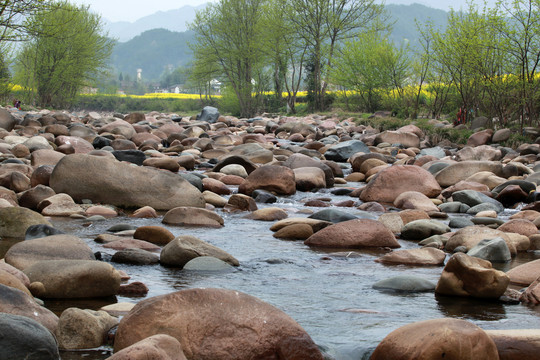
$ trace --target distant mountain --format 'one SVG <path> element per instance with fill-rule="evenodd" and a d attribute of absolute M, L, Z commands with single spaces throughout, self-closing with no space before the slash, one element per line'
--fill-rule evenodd
<path fill-rule="evenodd" d="M 187 5 L 175 10 L 163 11 L 159 11 L 153 14 L 141 18 L 134 22 L 128 22 L 124 21 L 116 22 L 110 22 L 105 19 L 105 30 L 109 32 L 109 37 L 113 38 L 121 42 L 125 42 L 146 31 L 158 28 L 161 28 L 177 32 L 184 32 L 188 29 L 186 25 L 194 20 L 196 12 L 206 7 L 207 3 L 196 7 Z"/>
<path fill-rule="evenodd" d="M 390 37 L 395 43 L 399 44 L 405 40 L 409 43 L 411 47 L 415 47 L 419 45 L 420 37 L 420 33 L 417 27 L 417 22 L 422 27 L 426 22 L 430 21 L 437 27 L 444 29 L 446 28 L 448 22 L 447 20 L 448 12 L 415 3 L 417 4 L 405 5 L 396 5 L 390 4 L 385 7 L 389 14 L 391 19 L 395 21 L 393 25 L 393 30 Z"/>
<path fill-rule="evenodd" d="M 166 69 L 174 70 L 176 67 L 187 65 L 192 59 L 192 52 L 189 47 L 189 43 L 194 41 L 194 34 L 192 31 L 182 32 L 175 32 L 164 29 L 154 29 L 146 31 L 130 40 L 126 42 L 117 43 L 113 51 L 111 58 L 111 64 L 117 73 L 129 74 L 133 80 L 137 73 L 137 69 L 142 69 L 142 77 L 146 80 L 157 80 Z"/>
<path fill-rule="evenodd" d="M 129 74 L 134 79 L 139 68 L 143 70 L 142 75 L 145 80 L 157 80 L 166 69 L 173 69 L 179 66 L 188 64 L 192 59 L 192 53 L 188 46 L 188 42 L 194 42 L 194 33 L 190 31 L 185 31 L 187 22 L 193 21 L 197 10 L 207 5 L 197 7 L 185 6 L 180 9 L 157 13 L 143 18 L 134 23 L 112 23 L 110 29 L 110 36 L 120 39 L 130 31 L 134 36 L 127 41 L 116 43 L 111 59 L 111 64 L 117 73 Z M 447 27 L 447 12 L 418 4 L 410 5 L 386 5 L 393 28 L 391 39 L 397 44 L 407 41 L 414 49 L 419 43 L 420 35 L 415 20 L 422 24 L 429 20 L 436 26 Z M 130 24 L 130 27 L 124 27 L 123 33 L 112 31 L 116 29 L 121 29 L 121 24 Z"/>

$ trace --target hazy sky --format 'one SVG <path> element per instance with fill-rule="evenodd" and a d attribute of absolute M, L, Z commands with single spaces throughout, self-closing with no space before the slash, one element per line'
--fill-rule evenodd
<path fill-rule="evenodd" d="M 112 21 L 127 21 L 132 22 L 140 18 L 154 13 L 158 11 L 164 11 L 181 8 L 182 6 L 189 5 L 196 6 L 210 1 L 208 0 L 71 0 L 72 3 L 90 5 L 91 10 L 102 15 L 106 19 Z M 466 0 L 387 0 L 385 4 L 406 4 L 417 3 L 436 8 L 447 10 L 451 7 L 458 9 L 466 7 Z M 496 0 L 487 0 L 488 4 L 493 6 Z M 481 4 L 482 0 L 476 0 L 475 3 Z"/>

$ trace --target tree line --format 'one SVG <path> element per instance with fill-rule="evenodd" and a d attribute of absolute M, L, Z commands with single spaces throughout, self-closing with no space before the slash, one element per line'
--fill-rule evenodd
<path fill-rule="evenodd" d="M 540 60 L 540 0 L 501 0 L 492 8 L 471 1 L 466 9 L 450 10 L 448 17 L 448 25 L 444 30 L 430 22 L 416 24 L 422 33 L 421 45 L 411 49 L 406 43 L 396 44 L 389 40 L 389 31 L 392 25 L 382 5 L 372 0 L 220 0 L 198 13 L 190 28 L 196 33 L 194 75 L 202 84 L 213 78 L 220 78 L 238 99 L 241 116 L 252 116 L 259 110 L 265 91 L 273 90 L 277 102 L 286 105 L 289 111 L 294 112 L 297 92 L 305 88 L 308 92 L 309 111 L 326 111 L 336 94 L 342 94 L 339 100 L 355 110 L 371 112 L 384 107 L 414 118 L 422 112 L 436 117 L 462 109 L 468 118 L 481 113 L 504 124 L 517 121 L 521 125 L 536 125 L 540 116 L 538 67 Z"/>

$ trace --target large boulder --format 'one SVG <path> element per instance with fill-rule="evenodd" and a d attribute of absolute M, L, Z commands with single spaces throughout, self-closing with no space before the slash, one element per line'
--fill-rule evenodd
<path fill-rule="evenodd" d="M 109 264 L 104 262 L 93 260 L 49 260 L 36 263 L 23 270 L 31 281 L 30 290 L 34 296 L 42 298 L 54 298 L 58 299 L 77 298 L 85 298 L 106 297 L 116 295 L 120 289 L 121 275 Z"/>
<path fill-rule="evenodd" d="M 43 224 L 44 225 L 51 225 L 42 215 L 29 209 L 20 207 L 8 207 L 4 208 L 0 208 L 0 237 L 24 238 L 26 231 L 30 226 Z"/>
<path fill-rule="evenodd" d="M 436 293 L 443 295 L 462 296 L 466 296 L 481 298 L 492 298 L 496 299 L 503 295 L 507 287 L 510 282 L 510 278 L 504 272 L 493 269 L 491 263 L 488 261 L 469 256 L 463 253 L 455 253 L 448 261 L 442 273 L 436 288 Z"/>
<path fill-rule="evenodd" d="M 410 132 L 392 131 L 384 131 L 376 136 L 375 141 L 376 144 L 383 143 L 383 142 L 391 144 L 400 144 L 406 147 L 413 147 L 417 148 L 420 147 L 420 138 L 415 134 Z"/>
<path fill-rule="evenodd" d="M 296 191 L 296 185 L 294 171 L 288 167 L 273 165 L 267 165 L 258 168 L 249 174 L 242 184 L 238 187 L 238 192 L 243 194 L 250 195 L 256 190 L 265 190 L 280 195 L 293 195 Z"/>
<path fill-rule="evenodd" d="M 393 203 L 400 194 L 407 191 L 417 191 L 429 197 L 435 197 L 440 194 L 441 188 L 431 173 L 421 167 L 409 165 L 396 165 L 387 168 L 379 172 L 368 184 L 363 190 L 360 196 L 361 200 L 366 202 L 373 201 L 389 203 Z"/>
<path fill-rule="evenodd" d="M 238 260 L 223 250 L 193 236 L 185 235 L 183 236 L 179 236 L 167 244 L 162 250 L 160 256 L 160 262 L 164 265 L 173 266 L 182 268 L 185 264 L 196 257 L 205 256 L 211 256 L 224 261 L 234 266 L 238 266 L 239 264 Z"/>
<path fill-rule="evenodd" d="M 493 360 L 499 358 L 496 346 L 492 339 L 479 327 L 465 320 L 448 318 L 416 322 L 403 326 L 387 335 L 374 351 L 370 360 L 384 360 L 388 359 L 399 360 L 434 359 L 457 360 Z"/>
<path fill-rule="evenodd" d="M 217 108 L 210 106 L 205 106 L 202 110 L 200 114 L 197 115 L 197 120 L 200 121 L 211 123 L 216 123 L 220 116 L 220 114 Z"/>
<path fill-rule="evenodd" d="M 511 329 L 509 330 L 486 330 L 486 332 L 494 342 L 498 350 L 500 360 L 536 360 L 540 351 L 540 329 Z"/>
<path fill-rule="evenodd" d="M 17 122 L 16 118 L 8 111 L 4 109 L 0 109 L 0 128 L 3 129 L 7 130 L 8 132 L 13 130 Z"/>
<path fill-rule="evenodd" d="M 356 153 L 361 152 L 366 153 L 370 153 L 369 147 L 363 142 L 359 140 L 349 140 L 342 142 L 338 143 L 327 149 L 324 155 L 326 159 L 338 162 L 346 162 L 350 157 Z"/>
<path fill-rule="evenodd" d="M 169 360 L 187 360 L 183 352 L 180 342 L 172 336 L 163 334 L 157 334 L 144 339 L 133 344 L 112 355 L 106 360 L 146 360 L 150 359 Z"/>
<path fill-rule="evenodd" d="M 2 359 L 9 360 L 23 359 L 34 360 L 51 360 L 60 358 L 56 340 L 49 330 L 38 322 L 27 317 L 12 314 L 0 313 L 0 342 L 0 346 L 2 353 Z"/>
<path fill-rule="evenodd" d="M 82 240 L 74 235 L 60 234 L 19 242 L 12 246 L 7 252 L 5 256 L 5 262 L 19 269 L 23 270 L 38 262 L 46 260 L 95 260 L 95 257 L 90 247 Z"/>
<path fill-rule="evenodd" d="M 309 167 L 315 167 L 321 169 L 324 173 L 324 178 L 326 187 L 332 187 L 334 184 L 334 173 L 330 167 L 319 160 L 300 153 L 297 153 L 290 156 L 282 165 L 290 168 L 294 170 L 295 169 Z"/>
<path fill-rule="evenodd" d="M 515 285 L 524 286 L 528 286 L 534 282 L 540 275 L 540 258 L 515 267 L 508 271 L 507 274 L 510 278 L 510 282 Z"/>
<path fill-rule="evenodd" d="M 498 176 L 503 176 L 503 166 L 500 162 L 484 161 L 461 161 L 463 162 L 452 163 L 438 172 L 435 177 L 440 186 L 445 187 L 452 186 L 460 181 L 465 180 L 476 173 L 483 171 L 488 171 Z"/>
<path fill-rule="evenodd" d="M 50 179 L 50 186 L 58 193 L 67 193 L 77 201 L 84 199 L 89 199 L 95 202 L 127 207 L 135 207 L 150 206 L 157 210 L 167 210 L 181 206 L 204 207 L 205 203 L 202 193 L 181 177 L 170 172 L 147 167 L 138 167 L 102 157 L 78 154 L 74 154 L 65 157 L 56 165 Z"/>
<path fill-rule="evenodd" d="M 49 330 L 54 333 L 57 327 L 59 319 L 53 312 L 44 307 L 37 304 L 33 297 L 17 289 L 4 285 L 0 284 L 0 314 L 4 313 L 23 316 L 34 320 L 38 322 Z"/>
<path fill-rule="evenodd" d="M 327 227 L 315 233 L 305 241 L 306 245 L 317 247 L 342 248 L 384 247 L 397 248 L 400 246 L 392 232 L 385 227 L 381 222 L 375 220 L 365 219 L 358 219 L 338 223 Z"/>
<path fill-rule="evenodd" d="M 323 359 L 322 355 L 316 345 L 302 327 L 282 311 L 252 296 L 232 290 L 206 288 L 208 289 L 190 289 L 151 298 L 139 302 L 121 321 L 116 334 L 114 350 L 119 351 L 147 337 L 158 334 L 166 334 L 178 339 L 187 358 L 192 359 L 210 360 L 280 358 L 295 360 Z"/>

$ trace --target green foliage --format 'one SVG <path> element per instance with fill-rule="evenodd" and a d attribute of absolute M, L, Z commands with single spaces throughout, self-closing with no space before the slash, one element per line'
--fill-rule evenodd
<path fill-rule="evenodd" d="M 241 106 L 239 101 L 233 89 L 229 87 L 225 87 L 222 91 L 222 96 L 219 101 L 220 110 L 224 112 L 224 113 L 228 113 L 234 116 L 241 116 Z"/>
<path fill-rule="evenodd" d="M 32 101 L 43 107 L 63 107 L 72 102 L 84 86 L 88 86 L 91 80 L 95 78 L 104 67 L 112 49 L 112 42 L 102 34 L 102 24 L 99 16 L 89 12 L 86 6 L 77 7 L 65 1 L 54 3 L 58 7 L 53 11 L 40 11 L 27 20 L 28 26 L 33 32 L 31 40 L 23 44 L 16 63 L 16 81 L 30 91 Z"/>

